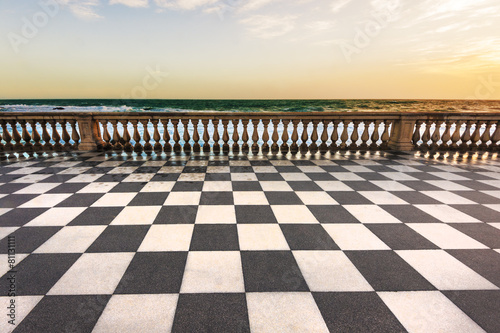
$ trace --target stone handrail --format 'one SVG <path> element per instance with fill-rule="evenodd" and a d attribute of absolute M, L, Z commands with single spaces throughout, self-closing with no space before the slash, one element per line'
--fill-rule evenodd
<path fill-rule="evenodd" d="M 457 113 L 447 112 L 422 113 L 378 112 L 111 112 L 107 113 L 59 112 L 44 113 L 10 112 L 0 112 L 0 153 L 78 150 L 112 150 L 130 152 L 170 152 L 177 153 L 203 152 L 226 153 L 231 152 L 295 153 L 318 152 L 323 153 L 340 150 L 384 150 L 388 149 L 405 151 L 418 150 L 498 150 L 500 139 L 500 113 L 476 112 Z"/>

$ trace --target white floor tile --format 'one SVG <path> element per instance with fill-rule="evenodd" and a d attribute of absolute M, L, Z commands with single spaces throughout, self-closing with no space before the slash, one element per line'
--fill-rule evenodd
<path fill-rule="evenodd" d="M 364 173 L 368 172 L 373 173 L 374 171 L 364 166 L 345 165 L 344 165 L 343 168 L 351 172 L 358 173 Z"/>
<path fill-rule="evenodd" d="M 285 181 L 311 181 L 310 177 L 303 173 L 281 173 L 281 175 Z"/>
<path fill-rule="evenodd" d="M 500 229 L 500 223 L 487 223 L 490 225 L 498 229 Z"/>
<path fill-rule="evenodd" d="M 201 192 L 170 192 L 164 204 L 168 206 L 173 205 L 177 206 L 182 205 L 199 205 L 201 196 Z"/>
<path fill-rule="evenodd" d="M 84 253 L 105 229 L 107 226 L 67 226 L 62 229 L 53 236 L 42 245 L 33 252 L 35 253 Z"/>
<path fill-rule="evenodd" d="M 413 189 L 396 181 L 371 181 L 371 183 L 377 186 L 386 191 L 396 192 L 397 191 L 414 191 Z"/>
<path fill-rule="evenodd" d="M 193 167 L 195 166 L 199 166 L 203 167 L 208 166 L 208 160 L 189 160 L 186 165 L 187 166 Z"/>
<path fill-rule="evenodd" d="M 131 174 L 121 181 L 124 182 L 148 182 L 156 175 L 153 173 L 134 173 L 136 174 Z"/>
<path fill-rule="evenodd" d="M 232 190 L 232 182 L 230 181 L 205 181 L 203 185 L 203 187 L 202 191 L 205 192 L 231 192 Z"/>
<path fill-rule="evenodd" d="M 175 184 L 175 182 L 149 182 L 139 191 L 142 192 L 170 192 Z"/>
<path fill-rule="evenodd" d="M 178 294 L 153 294 L 151 295 L 113 295 L 107 304 L 104 310 L 92 332 L 95 333 L 111 333 L 140 332 L 148 333 L 151 332 L 171 332 L 178 299 Z"/>
<path fill-rule="evenodd" d="M 353 191 L 353 189 L 343 183 L 339 181 L 316 181 L 315 183 L 321 188 L 325 191 Z"/>
<path fill-rule="evenodd" d="M 314 223 L 319 223 L 312 213 L 309 210 L 306 206 L 284 205 L 273 205 L 271 207 L 276 218 L 279 223 L 299 223 L 303 224 Z"/>
<path fill-rule="evenodd" d="M 129 204 L 132 199 L 138 194 L 136 193 L 107 193 L 99 199 L 93 204 L 92 203 L 92 207 L 123 207 Z"/>
<path fill-rule="evenodd" d="M 439 220 L 446 223 L 482 223 L 482 222 L 454 208 L 447 205 L 414 205 L 418 208 Z"/>
<path fill-rule="evenodd" d="M 350 212 L 354 217 L 362 223 L 370 224 L 371 223 L 402 223 L 398 219 L 394 217 L 380 207 L 376 205 L 345 205 L 344 208 Z M 373 193 L 378 193 L 377 191 Z"/>
<path fill-rule="evenodd" d="M 110 167 L 114 168 L 119 166 L 126 162 L 124 161 L 106 161 L 97 165 L 97 167 L 102 168 L 106 168 Z"/>
<path fill-rule="evenodd" d="M 445 191 L 421 191 L 421 193 L 426 195 L 436 200 L 448 205 L 453 204 L 459 205 L 476 204 L 475 202 L 465 198 L 461 196 L 451 192 Z"/>
<path fill-rule="evenodd" d="M 263 190 L 264 191 L 268 192 L 273 191 L 294 191 L 286 181 L 260 181 L 260 184 Z"/>
<path fill-rule="evenodd" d="M 20 227 L 0 227 L 0 240 L 1 240 L 17 230 Z"/>
<path fill-rule="evenodd" d="M 407 181 L 418 180 L 418 179 L 410 175 L 400 172 L 381 172 L 380 174 L 390 179 L 397 181 Z"/>
<path fill-rule="evenodd" d="M 87 207 L 56 207 L 50 209 L 43 213 L 39 215 L 25 225 L 25 227 L 53 226 L 65 226 L 84 211 Z"/>
<path fill-rule="evenodd" d="M 44 167 L 23 167 L 23 168 L 8 172 L 7 174 L 10 175 L 25 175 L 32 174 L 34 173 L 42 170 L 46 168 Z"/>
<path fill-rule="evenodd" d="M 369 200 L 375 204 L 380 205 L 407 205 L 408 203 L 393 194 L 389 192 L 381 191 L 359 191 L 358 193 L 362 195 Z"/>
<path fill-rule="evenodd" d="M 338 180 L 341 181 L 365 181 L 365 179 L 359 176 L 354 173 L 350 172 L 331 172 L 330 174 Z"/>
<path fill-rule="evenodd" d="M 388 167 L 398 172 L 406 173 L 423 172 L 420 170 L 407 165 L 390 165 Z"/>
<path fill-rule="evenodd" d="M 488 195 L 492 196 L 496 198 L 500 198 L 500 190 L 498 191 L 479 191 L 481 192 Z"/>
<path fill-rule="evenodd" d="M 342 251 L 293 251 L 294 256 L 305 279 L 310 290 L 314 292 L 335 292 L 374 291 L 370 285 Z"/>
<path fill-rule="evenodd" d="M 434 168 L 439 169 L 447 173 L 465 172 L 467 172 L 468 171 L 457 167 L 456 167 L 449 165 L 433 165 Z"/>
<path fill-rule="evenodd" d="M 269 203 L 266 196 L 264 192 L 260 191 L 244 191 L 242 192 L 233 192 L 234 202 L 235 205 L 269 205 Z"/>
<path fill-rule="evenodd" d="M 47 295 L 89 295 L 112 294 L 118 285 L 133 257 L 135 253 L 84 253 L 50 290 Z"/>
<path fill-rule="evenodd" d="M 322 168 L 318 166 L 298 166 L 299 169 L 304 173 L 325 173 L 326 171 Z"/>
<path fill-rule="evenodd" d="M 198 211 L 195 223 L 198 224 L 232 224 L 236 223 L 236 218 L 235 207 L 232 205 L 199 205 Z"/>
<path fill-rule="evenodd" d="M 9 183 L 35 183 L 43 180 L 49 177 L 53 176 L 54 175 L 46 174 L 31 174 L 19 178 L 12 181 Z"/>
<path fill-rule="evenodd" d="M 180 292 L 183 293 L 219 293 L 244 292 L 244 284 L 242 267 L 240 253 L 239 251 L 215 251 L 205 252 L 202 251 L 198 252 L 189 252 Z"/>
<path fill-rule="evenodd" d="M 24 162 L 20 162 L 9 164 L 4 165 L 4 167 L 9 168 L 27 168 L 39 163 L 40 162 L 32 162 L 26 161 Z"/>
<path fill-rule="evenodd" d="M 153 252 L 176 251 L 189 251 L 194 225 L 190 224 L 180 224 L 178 225 L 152 225 L 139 248 L 138 252 Z"/>
<path fill-rule="evenodd" d="M 431 332 L 453 333 L 462 332 L 485 332 L 476 323 L 465 314 L 445 296 L 440 291 L 411 291 L 409 292 L 378 292 L 379 296 L 402 324 L 409 332 L 420 332 L 424 333 Z"/>
<path fill-rule="evenodd" d="M 7 213 L 8 212 L 12 210 L 12 208 L 0 208 L 0 216 Z M 2 195 L 4 194 L 0 195 L 0 198 L 7 196 L 8 195 Z"/>
<path fill-rule="evenodd" d="M 396 252 L 401 257 L 439 290 L 471 290 L 494 289 L 499 289 L 490 282 L 443 250 L 405 250 Z"/>
<path fill-rule="evenodd" d="M 454 173 L 446 172 L 429 172 L 429 174 L 446 180 L 458 181 L 463 180 L 469 180 L 469 178 L 467 178 L 458 174 Z"/>
<path fill-rule="evenodd" d="M 276 168 L 273 166 L 253 166 L 253 169 L 255 173 L 276 173 L 278 172 Z"/>
<path fill-rule="evenodd" d="M 163 167 L 165 165 L 166 161 L 148 161 L 143 164 L 143 167 Z"/>
<path fill-rule="evenodd" d="M 77 192 L 78 193 L 107 193 L 113 188 L 120 183 L 118 182 L 95 182 L 87 185 Z"/>
<path fill-rule="evenodd" d="M 55 206 L 66 199 L 70 197 L 72 194 L 41 194 L 33 199 L 19 206 L 19 208 L 49 208 Z"/>
<path fill-rule="evenodd" d="M 487 249 L 488 247 L 461 232 L 447 224 L 435 223 L 412 223 L 407 225 L 426 238 L 438 246 L 443 249 Z"/>
<path fill-rule="evenodd" d="M 471 191 L 471 189 L 462 185 L 461 185 L 456 182 L 445 180 L 427 180 L 426 182 L 432 185 L 440 188 L 446 191 Z"/>
<path fill-rule="evenodd" d="M 82 174 L 86 172 L 92 168 L 90 167 L 72 167 L 67 169 L 66 169 L 58 173 L 60 175 L 77 175 Z"/>
<path fill-rule="evenodd" d="M 231 180 L 234 181 L 258 181 L 257 176 L 253 173 L 231 173 Z"/>
<path fill-rule="evenodd" d="M 230 167 L 228 166 L 209 166 L 208 165 L 206 173 L 230 173 Z"/>
<path fill-rule="evenodd" d="M 35 183 L 17 191 L 13 193 L 16 194 L 43 194 L 60 185 L 60 183 Z"/>
<path fill-rule="evenodd" d="M 205 173 L 182 173 L 177 180 L 178 181 L 191 181 L 189 182 L 196 181 L 204 181 L 205 179 Z"/>
<path fill-rule="evenodd" d="M 5 313 L 3 317 L 0 321 L 0 332 L 9 333 L 13 332 L 25 318 L 39 302 L 44 296 L 15 296 L 15 326 L 9 323 L 10 318 L 6 316 L 7 312 L 7 308 L 10 304 L 12 297 L 2 296 L 0 299 L 0 306 Z"/>
<path fill-rule="evenodd" d="M 273 293 L 246 293 L 251 333 L 273 333 L 277 332 L 284 333 L 307 332 L 313 332 L 317 333 L 324 332 L 329 332 L 320 312 L 311 294 L 298 292 L 282 293 L 277 292 Z"/>
<path fill-rule="evenodd" d="M 182 173 L 183 169 L 184 171 L 184 166 L 165 166 L 161 168 L 157 173 L 161 173 L 176 174 Z"/>
<path fill-rule="evenodd" d="M 334 200 L 328 193 L 319 191 L 297 191 L 296 194 L 301 200 L 305 205 L 338 205 L 337 201 Z"/>
<path fill-rule="evenodd" d="M 281 229 L 278 224 L 237 224 L 240 250 L 245 251 L 282 250 L 290 250 L 290 249 Z"/>
<path fill-rule="evenodd" d="M 151 225 L 155 220 L 162 206 L 126 206 L 110 224 L 113 225 Z"/>
<path fill-rule="evenodd" d="M 323 228 L 327 231 L 337 245 L 343 250 L 390 250 L 390 248 L 374 234 L 362 224 L 322 224 Z"/>
<path fill-rule="evenodd" d="M 251 166 L 251 163 L 248 161 L 246 161 L 230 160 L 229 163 L 230 166 Z M 276 164 L 273 162 L 282 162 L 282 161 L 271 161 L 272 164 L 275 165 L 279 165 L 281 164 Z M 283 161 L 283 162 L 286 162 L 293 166 L 293 165 L 291 162 L 287 161 Z"/>
<path fill-rule="evenodd" d="M 131 174 L 139 168 L 137 167 L 116 167 L 114 168 L 107 173 L 109 174 Z"/>
<path fill-rule="evenodd" d="M 339 165 L 329 160 L 312 160 L 310 161 L 316 165 L 321 166 L 335 166 Z"/>

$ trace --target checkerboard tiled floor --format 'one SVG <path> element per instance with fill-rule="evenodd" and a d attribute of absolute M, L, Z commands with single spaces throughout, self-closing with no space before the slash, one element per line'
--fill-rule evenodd
<path fill-rule="evenodd" d="M 131 156 L 97 153 L 85 153 L 5 160 L 0 162 L 0 276 L 0 332 L 298 332 L 500 332 L 500 161 L 490 158 L 452 164 L 453 159 L 442 160 L 391 153 L 364 155 L 349 153 L 298 158 L 265 156 Z M 9 290 L 8 235 L 15 236 L 16 265 L 16 327 L 8 323 Z"/>

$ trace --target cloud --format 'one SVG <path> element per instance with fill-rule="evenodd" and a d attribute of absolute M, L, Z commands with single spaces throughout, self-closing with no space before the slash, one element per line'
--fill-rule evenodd
<path fill-rule="evenodd" d="M 95 7 L 100 5 L 100 0 L 58 0 L 59 4 L 68 8 L 73 14 L 79 18 L 86 20 L 99 19 L 103 17 L 95 12 Z"/>
<path fill-rule="evenodd" d="M 341 10 L 352 2 L 352 0 L 335 0 L 331 5 L 331 10 L 335 13 L 339 12 Z"/>
<path fill-rule="evenodd" d="M 204 6 L 214 4 L 220 0 L 154 0 L 157 6 L 169 9 L 192 10 L 194 10 Z"/>
<path fill-rule="evenodd" d="M 259 38 L 268 39 L 284 35 L 291 31 L 295 28 L 295 24 L 296 16 L 278 16 L 258 15 L 254 15 L 239 21 L 248 26 L 248 31 L 254 36 Z"/>
<path fill-rule="evenodd" d="M 334 27 L 335 26 L 335 22 L 331 21 L 314 21 L 305 25 L 305 27 L 309 29 L 317 32 L 322 31 L 328 30 Z"/>
<path fill-rule="evenodd" d="M 149 0 L 110 0 L 109 3 L 111 5 L 117 4 L 121 4 L 129 7 L 138 8 L 144 8 L 149 6 Z"/>
<path fill-rule="evenodd" d="M 274 2 L 281 1 L 279 0 L 249 0 L 245 2 L 245 3 L 240 9 L 241 12 L 248 11 L 256 10 L 268 5 Z M 240 3 L 243 1 L 239 1 Z"/>

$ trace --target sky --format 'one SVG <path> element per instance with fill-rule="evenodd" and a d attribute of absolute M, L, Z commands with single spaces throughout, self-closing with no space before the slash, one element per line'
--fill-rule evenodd
<path fill-rule="evenodd" d="M 0 0 L 0 99 L 35 98 L 118 98 L 235 99 L 500 99 L 500 2 L 495 0 L 24 0 Z"/>

